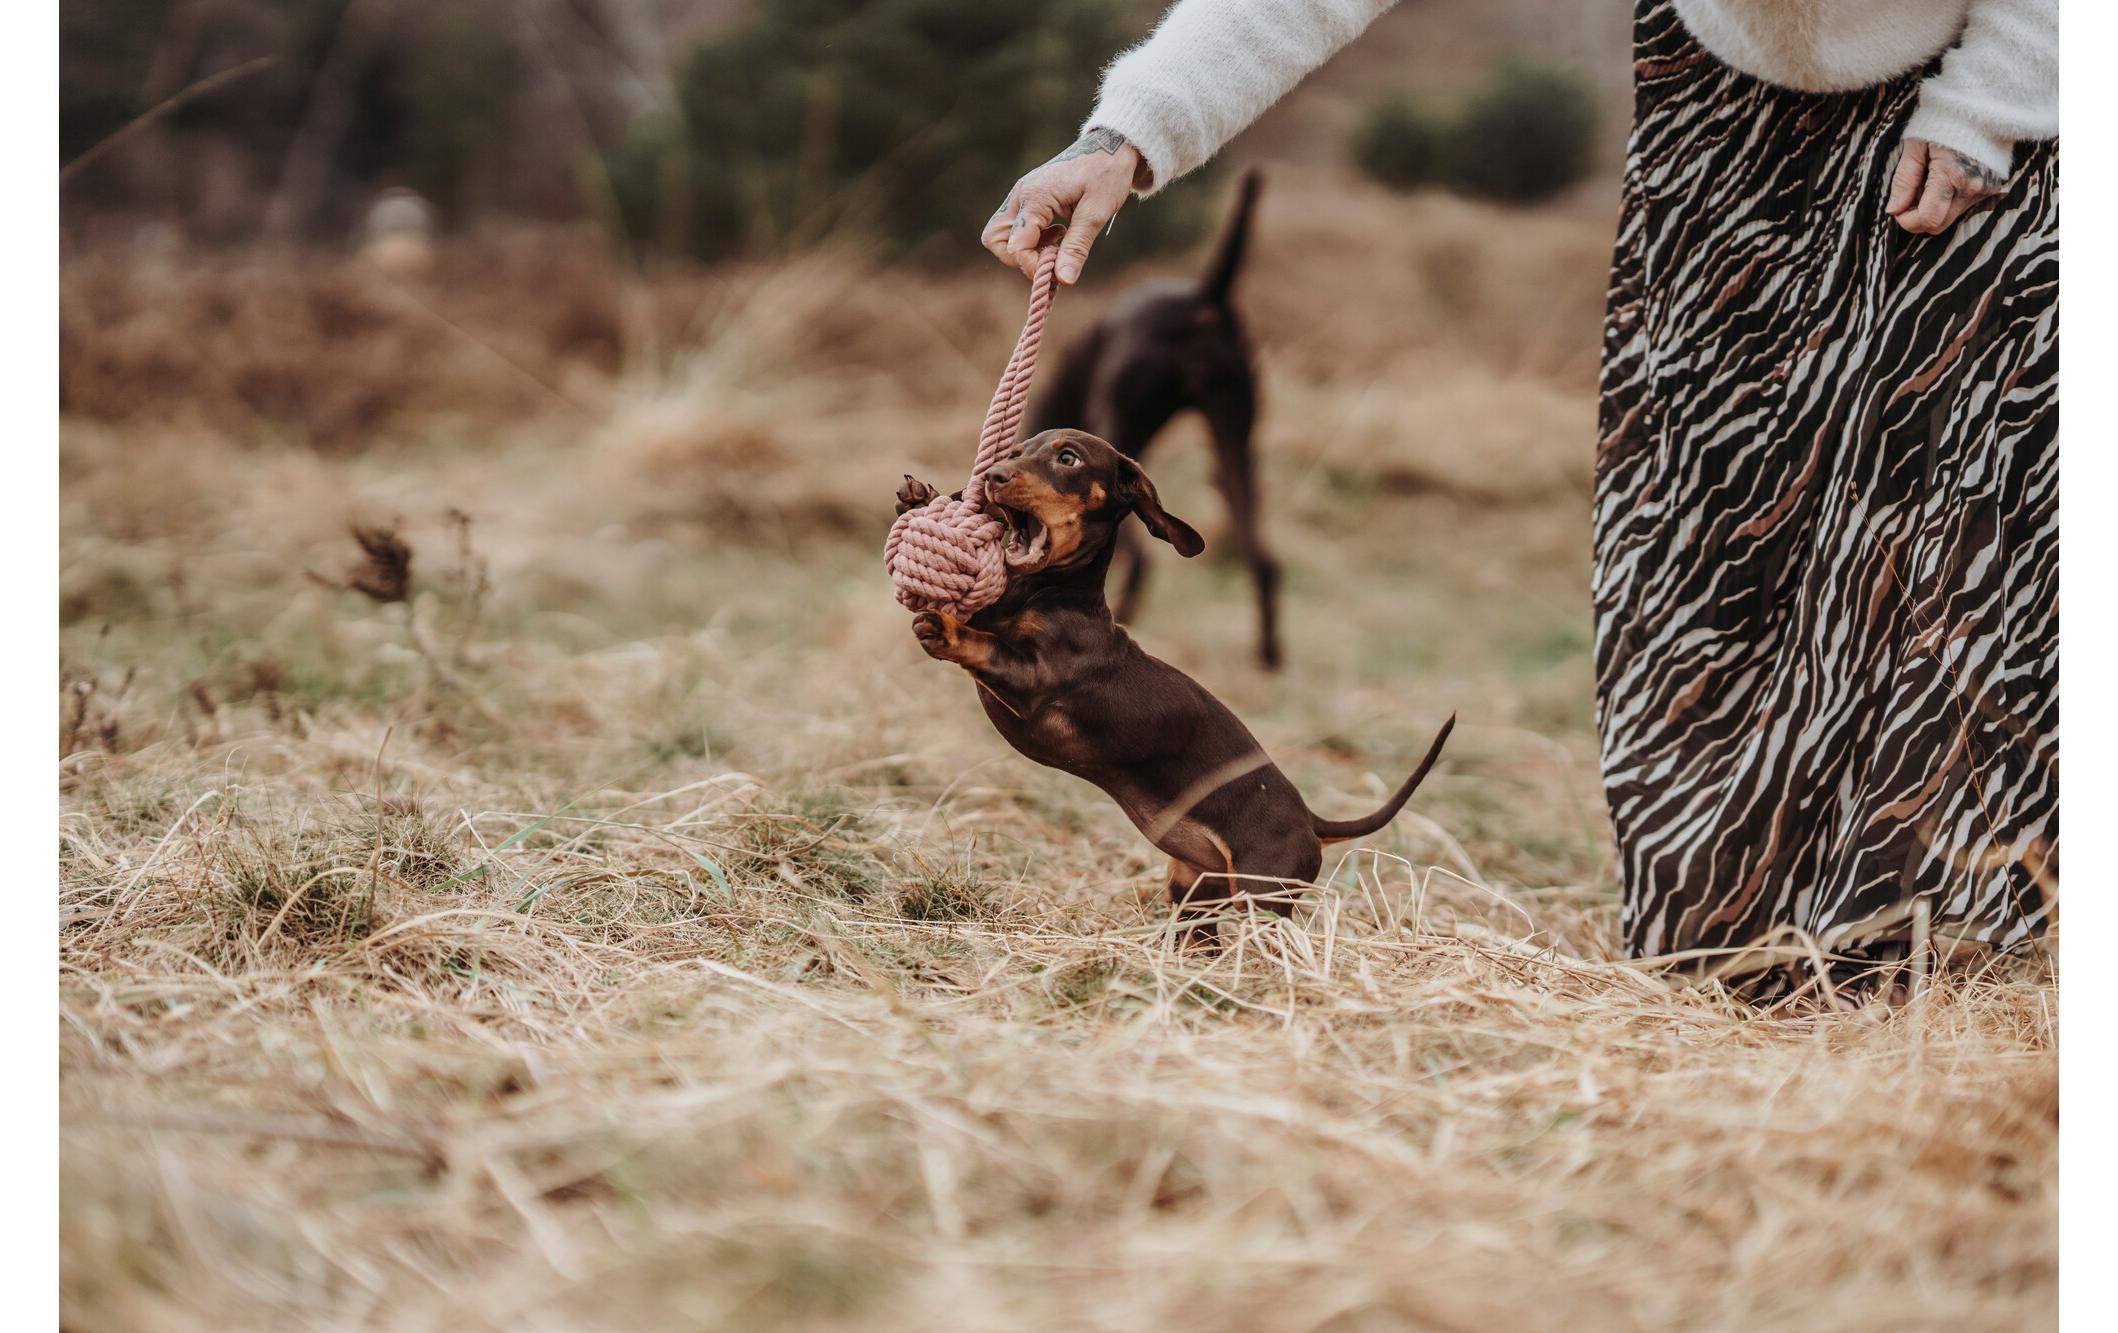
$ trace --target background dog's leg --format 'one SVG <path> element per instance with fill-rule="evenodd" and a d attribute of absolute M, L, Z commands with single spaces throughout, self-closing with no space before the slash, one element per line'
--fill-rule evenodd
<path fill-rule="evenodd" d="M 1138 611 L 1146 576 L 1146 543 L 1137 527 L 1128 523 L 1120 527 L 1117 534 L 1114 565 L 1117 569 L 1118 594 L 1115 600 L 1114 617 L 1121 624 L 1130 623 Z"/>
<path fill-rule="evenodd" d="M 1259 619 L 1258 656 L 1267 670 L 1277 669 L 1282 661 L 1277 619 L 1277 598 L 1281 567 L 1265 545 L 1260 530 L 1260 504 L 1252 443 L 1255 414 L 1254 390 L 1247 379 L 1219 384 L 1204 407 L 1216 453 L 1216 481 L 1229 510 L 1232 532 L 1239 554 L 1249 567 L 1255 588 Z"/>
<path fill-rule="evenodd" d="M 1120 399 L 1114 386 L 1100 386 L 1094 397 L 1099 405 L 1091 414 L 1090 433 L 1101 436 L 1121 453 L 1137 462 L 1168 417 L 1168 412 Z M 1128 522 L 1119 527 L 1113 564 L 1118 590 L 1112 601 L 1114 618 L 1121 624 L 1130 624 L 1139 611 L 1146 579 L 1147 543 L 1137 526 Z"/>

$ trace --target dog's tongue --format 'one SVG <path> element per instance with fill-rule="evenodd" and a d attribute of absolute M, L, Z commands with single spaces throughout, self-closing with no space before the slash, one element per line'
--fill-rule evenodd
<path fill-rule="evenodd" d="M 1034 563 L 1042 559 L 1048 537 L 1040 524 L 1033 534 L 1026 538 L 1020 528 L 1011 528 L 1007 538 L 1004 557 L 1009 566 L 1018 566 Z"/>
<path fill-rule="evenodd" d="M 1047 542 L 1047 534 L 1043 525 L 1030 516 L 1014 510 L 1002 509 L 1006 531 L 1003 541 L 1004 560 L 1012 568 L 1041 561 Z"/>

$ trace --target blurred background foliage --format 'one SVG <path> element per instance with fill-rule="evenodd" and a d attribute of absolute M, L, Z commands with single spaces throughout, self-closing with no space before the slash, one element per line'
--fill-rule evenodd
<path fill-rule="evenodd" d="M 527 74 L 536 25 L 509 23 L 506 8 L 479 0 L 269 0 L 203 4 L 190 0 L 132 0 L 124 4 L 73 3 L 61 7 L 61 155 L 68 215 L 130 209 L 172 211 L 203 239 L 231 239 L 266 231 L 305 235 L 349 228 L 380 187 L 407 186 L 435 201 L 452 222 L 489 210 L 546 214 L 572 209 L 570 175 L 554 159 L 579 151 L 580 132 L 554 137 Z M 143 150 L 104 155 L 101 147 L 144 132 Z M 576 64 L 592 64 L 593 44 L 573 48 Z"/>
<path fill-rule="evenodd" d="M 828 237 L 862 236 L 889 262 L 974 263 L 971 237 L 1006 184 L 1072 138 L 1110 56 L 1151 29 L 1160 0 L 1042 0 L 1037 6 L 921 0 L 71 0 L 61 8 L 61 199 L 68 227 L 153 214 L 203 243 L 349 238 L 381 191 L 408 187 L 432 203 L 443 226 L 459 231 L 493 218 L 596 222 L 620 254 L 705 260 L 779 255 Z M 1320 80 L 1245 138 L 1269 154 L 1312 158 L 1349 149 L 1356 165 L 1392 188 L 1436 186 L 1490 199 L 1532 203 L 1569 187 L 1614 153 L 1609 108 L 1623 101 L 1622 65 L 1585 81 L 1574 53 L 1623 30 L 1572 5 L 1522 0 L 1475 18 L 1467 0 L 1429 0 L 1392 15 Z M 1099 250 L 1102 267 L 1201 241 L 1218 191 L 1212 169 L 1165 192 L 1153 209 L 1129 210 Z M 1369 91 L 1338 110 L 1332 85 Z"/>
<path fill-rule="evenodd" d="M 644 113 L 601 162 L 623 234 L 635 243 L 707 259 L 776 248 L 852 224 L 872 233 L 896 255 L 962 258 L 1005 184 L 1074 137 L 1082 110 L 1092 104 L 1100 68 L 1136 31 L 1129 7 L 1114 0 L 1045 0 L 1037 5 L 965 6 L 958 0 L 765 0 L 751 18 L 693 46 L 677 69 L 677 111 Z M 1106 258 L 1164 250 L 1193 240 L 1203 224 L 1207 180 L 1194 177 L 1172 192 L 1173 205 L 1132 215 L 1112 235 Z"/>
<path fill-rule="evenodd" d="M 203 239 L 347 233 L 380 189 L 408 186 L 435 204 L 445 226 L 461 227 L 485 216 L 594 217 L 623 251 L 711 259 L 770 254 L 849 230 L 871 237 L 890 259 L 964 260 L 978 253 L 966 244 L 1005 185 L 1072 138 L 1104 62 L 1147 24 L 1142 5 L 1124 0 L 1047 0 L 1036 6 L 966 5 L 957 0 L 760 0 L 752 5 L 692 5 L 689 24 L 674 25 L 638 6 L 575 0 L 225 0 L 142 0 L 128 5 L 70 3 L 62 13 L 61 159 L 71 212 L 171 205 Z M 1167 205 L 1128 216 L 1102 253 L 1111 261 L 1190 244 L 1204 229 L 1212 172 L 1170 191 Z M 99 144 L 149 128 L 169 150 L 104 158 Z"/>
<path fill-rule="evenodd" d="M 1594 166 L 1599 110 L 1589 84 L 1578 74 L 1565 68 L 1515 57 L 1499 61 L 1485 78 L 1453 105 L 1407 90 L 1392 91 L 1373 101 L 1351 136 L 1352 159 L 1371 177 L 1395 190 L 1440 185 L 1470 196 L 1510 203 L 1534 203 L 1550 197 L 1588 177 Z"/>

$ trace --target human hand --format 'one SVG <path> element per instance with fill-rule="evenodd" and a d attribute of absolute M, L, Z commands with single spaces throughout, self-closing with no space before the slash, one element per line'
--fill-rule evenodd
<path fill-rule="evenodd" d="M 995 257 L 1033 278 L 1040 240 L 1046 228 L 1056 224 L 1065 227 L 1056 274 L 1061 283 L 1071 285 L 1078 279 L 1091 246 L 1131 192 L 1141 161 L 1138 151 L 1117 131 L 1093 127 L 1072 145 L 1021 178 L 983 229 L 981 241 Z"/>
<path fill-rule="evenodd" d="M 2008 178 L 1950 148 L 1919 138 L 1905 138 L 1902 144 L 1899 162 L 1892 180 L 1886 210 L 1907 231 L 1926 235 L 1944 232 L 1966 213 L 1989 204 L 2007 190 Z"/>

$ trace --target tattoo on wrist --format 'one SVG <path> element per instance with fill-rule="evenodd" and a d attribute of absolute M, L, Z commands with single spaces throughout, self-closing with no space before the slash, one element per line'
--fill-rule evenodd
<path fill-rule="evenodd" d="M 1953 149 L 1937 145 L 1936 152 L 1950 157 L 1968 182 L 1981 192 L 1997 192 L 2005 187 L 2008 179 L 2006 173 L 1997 173 L 1983 164 Z"/>
<path fill-rule="evenodd" d="M 1114 155 L 1122 148 L 1129 145 L 1129 141 L 1119 132 L 1109 128 L 1097 127 L 1087 131 L 1074 143 L 1051 159 L 1046 165 L 1074 159 L 1094 153 Z"/>

